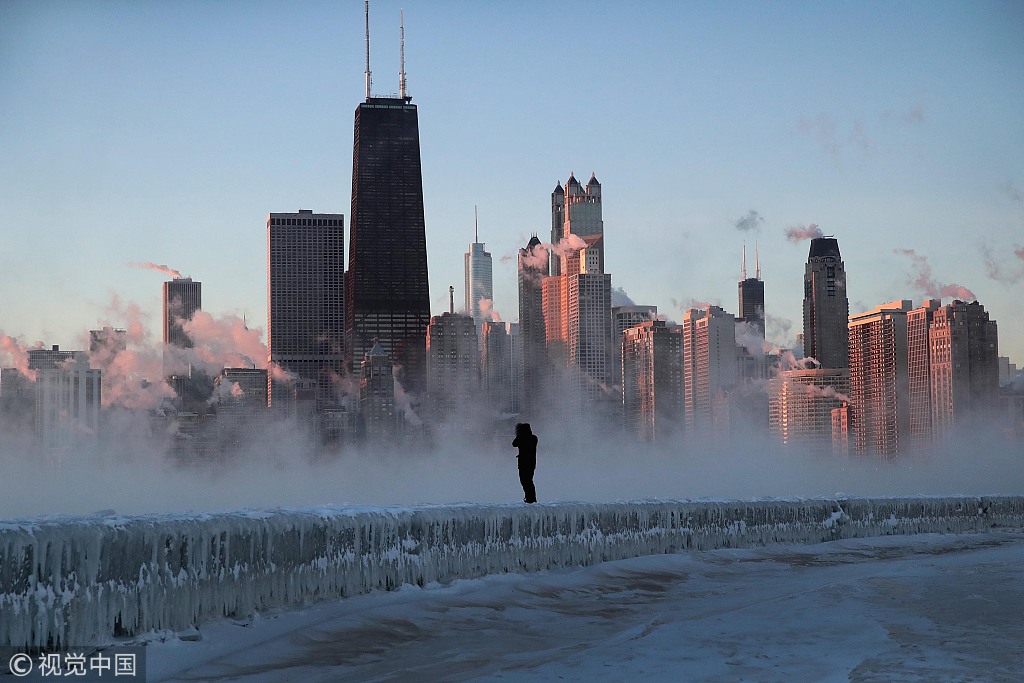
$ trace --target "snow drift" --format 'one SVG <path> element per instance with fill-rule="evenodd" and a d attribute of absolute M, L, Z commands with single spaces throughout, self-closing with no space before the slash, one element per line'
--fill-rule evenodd
<path fill-rule="evenodd" d="M 415 507 L 292 509 L 211 514 L 30 520 L 0 523 L 0 646 L 32 647 L 97 645 L 155 630 L 184 630 L 212 618 L 248 615 L 259 610 L 295 606 L 409 584 L 420 585 L 503 572 L 529 572 L 653 554 L 904 534 L 980 532 L 995 527 L 1024 528 L 1024 496 L 968 497 L 756 501 L 744 502 L 665 501 L 594 504 L 419 506 Z"/>

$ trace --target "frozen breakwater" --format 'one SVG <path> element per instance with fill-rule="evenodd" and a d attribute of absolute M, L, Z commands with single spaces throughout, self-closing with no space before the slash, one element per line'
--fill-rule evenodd
<path fill-rule="evenodd" d="M 187 629 L 210 619 L 300 605 L 409 584 L 420 585 L 505 572 L 530 572 L 654 554 L 788 543 L 808 544 L 841 539 L 903 534 L 979 532 L 994 528 L 1024 529 L 1024 496 L 742 501 L 646 501 L 603 504 L 473 505 L 291 509 L 204 514 L 0 521 L 0 646 L 99 645 L 150 631 Z"/>

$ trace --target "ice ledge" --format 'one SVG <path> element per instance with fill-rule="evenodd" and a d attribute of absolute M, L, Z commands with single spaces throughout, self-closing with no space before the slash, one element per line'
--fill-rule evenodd
<path fill-rule="evenodd" d="M 980 532 L 994 527 L 1024 529 L 1024 496 L 732 501 L 642 501 L 604 504 L 462 505 L 380 508 L 360 507 L 245 511 L 211 514 L 23 520 L 0 523 L 0 646 L 90 645 L 156 630 L 185 630 L 212 618 L 294 606 L 409 584 L 421 585 L 504 572 L 528 572 L 653 554 L 905 534 Z"/>

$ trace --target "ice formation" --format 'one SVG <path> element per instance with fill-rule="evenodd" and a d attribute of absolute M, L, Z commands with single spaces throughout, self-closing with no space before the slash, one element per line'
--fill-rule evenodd
<path fill-rule="evenodd" d="M 739 502 L 703 501 L 646 501 L 603 504 L 463 505 L 374 508 L 287 509 L 210 514 L 27 520 L 0 523 L 0 646 L 94 645 L 153 630 L 186 630 L 209 619 L 300 605 L 409 584 L 419 585 L 504 572 L 529 572 L 653 554 L 905 534 L 978 532 L 994 527 L 1024 528 L 1024 496 L 995 497 L 779 500 Z"/>

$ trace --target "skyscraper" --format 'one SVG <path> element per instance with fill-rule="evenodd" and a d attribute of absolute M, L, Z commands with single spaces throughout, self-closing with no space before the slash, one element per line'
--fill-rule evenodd
<path fill-rule="evenodd" d="M 194 344 L 185 332 L 183 328 L 184 323 L 191 320 L 196 311 L 201 309 L 201 282 L 194 281 L 190 278 L 185 277 L 172 279 L 163 283 L 163 343 L 181 348 L 192 348 Z"/>
<path fill-rule="evenodd" d="M 608 397 L 608 386 L 615 376 L 611 369 L 612 353 L 610 348 L 611 312 L 611 275 L 601 270 L 603 237 L 591 236 L 584 239 L 588 246 L 562 257 L 563 287 L 563 325 L 566 332 L 566 351 L 568 363 L 571 395 L 579 399 L 584 413 L 592 412 L 595 402 Z"/>
<path fill-rule="evenodd" d="M 764 283 L 760 278 L 759 257 L 755 249 L 755 277 L 747 278 L 746 257 L 745 244 L 743 250 L 742 278 L 738 284 L 738 302 L 739 318 L 737 322 L 746 322 L 758 333 L 761 338 L 765 338 L 765 306 Z"/>
<path fill-rule="evenodd" d="M 671 438 L 683 427 L 683 363 L 681 330 L 660 320 L 648 320 L 625 330 L 621 341 L 623 404 L 626 429 L 649 441 Z"/>
<path fill-rule="evenodd" d="M 394 437 L 396 428 L 400 425 L 395 402 L 395 389 L 392 361 L 377 342 L 365 354 L 360 366 L 360 407 L 359 414 L 366 438 L 373 440 L 386 440 Z"/>
<path fill-rule="evenodd" d="M 817 453 L 830 452 L 833 436 L 833 411 L 840 408 L 848 401 L 850 378 L 849 371 L 845 369 L 827 369 L 815 368 L 783 371 L 770 381 L 769 398 L 769 429 L 783 444 L 813 449 Z"/>
<path fill-rule="evenodd" d="M 493 286 L 491 254 L 484 249 L 485 245 L 479 242 L 478 227 L 475 219 L 474 242 L 470 244 L 469 251 L 464 255 L 465 271 L 465 307 L 474 320 L 478 333 L 478 338 L 482 341 L 480 331 L 482 323 L 490 317 L 484 314 L 489 313 L 493 302 Z M 486 301 L 487 310 L 482 310 L 481 302 Z"/>
<path fill-rule="evenodd" d="M 715 399 L 733 387 L 737 380 L 737 360 L 734 316 L 716 306 L 708 306 L 704 310 L 690 309 L 684 313 L 683 325 L 684 399 L 685 426 L 689 430 L 708 430 L 726 420 L 728 415 L 715 414 Z M 728 408 L 719 403 L 716 408 Z"/>
<path fill-rule="evenodd" d="M 79 351 L 61 351 L 55 344 L 51 349 L 33 349 L 29 351 L 29 370 L 35 372 L 35 428 L 37 437 L 44 450 L 51 451 L 72 448 L 84 440 L 95 440 L 100 426 L 100 408 L 102 404 L 102 374 L 100 370 L 90 368 L 87 353 Z"/>
<path fill-rule="evenodd" d="M 933 436 L 948 435 L 984 417 L 991 417 L 998 400 L 998 351 L 997 324 L 979 302 L 966 303 L 957 300 L 935 311 L 929 333 Z"/>
<path fill-rule="evenodd" d="M 338 402 L 340 392 L 337 385 L 345 369 L 344 340 L 343 334 L 345 318 L 344 275 L 344 217 L 340 214 L 314 213 L 309 209 L 294 213 L 271 213 L 267 219 L 268 366 L 272 376 L 275 367 L 317 383 L 317 406 L 322 409 Z M 270 401 L 273 406 L 274 382 L 272 378 L 270 389 Z"/>
<path fill-rule="evenodd" d="M 485 321 L 482 326 L 481 359 L 481 387 L 488 406 L 493 412 L 500 415 L 514 412 L 513 385 L 512 342 L 506 323 L 498 321 Z"/>
<path fill-rule="evenodd" d="M 538 237 L 534 234 L 525 247 L 518 251 L 519 336 L 522 361 L 522 381 L 520 386 L 521 412 L 528 416 L 540 416 L 544 381 L 547 365 L 545 320 L 543 306 L 542 283 L 548 272 L 548 250 L 542 246 Z"/>
<path fill-rule="evenodd" d="M 474 401 L 479 399 L 478 393 L 480 378 L 480 357 L 477 331 L 472 317 L 450 311 L 431 318 L 427 331 L 427 392 L 430 409 L 438 420 L 454 419 L 460 421 L 467 419 L 465 413 Z"/>
<path fill-rule="evenodd" d="M 812 238 L 804 278 L 803 326 L 804 356 L 816 359 L 823 368 L 849 368 L 848 334 L 847 327 L 849 312 L 845 271 L 837 240 L 833 237 Z"/>
<path fill-rule="evenodd" d="M 923 302 L 921 306 L 907 313 L 907 352 L 909 395 L 908 407 L 909 411 L 908 440 L 908 447 L 912 449 L 920 449 L 931 443 L 931 380 L 929 334 L 934 314 L 941 304 L 941 300 L 929 299 Z"/>
<path fill-rule="evenodd" d="M 902 300 L 880 305 L 871 311 L 851 316 L 848 326 L 850 367 L 850 426 L 853 436 L 852 448 L 857 452 L 892 457 L 908 450 L 910 415 L 909 405 L 910 393 L 907 350 L 907 313 L 912 309 L 912 301 Z"/>
<path fill-rule="evenodd" d="M 399 97 L 372 97 L 369 63 L 369 35 L 367 27 L 366 99 L 355 110 L 349 257 L 346 285 L 345 349 L 353 367 L 363 359 L 377 340 L 396 366 L 396 376 L 406 390 L 418 393 L 423 388 L 425 376 L 425 335 L 430 316 L 424 212 L 417 108 L 406 93 L 404 62 L 404 30 L 403 26 L 403 52 Z"/>
<path fill-rule="evenodd" d="M 571 173 L 564 187 L 558 182 L 552 194 L 552 226 L 551 243 L 557 246 L 562 239 L 571 234 L 582 238 L 603 236 L 603 227 L 601 193 L 601 186 L 593 173 L 585 188 Z M 554 275 L 561 275 L 561 263 L 557 255 L 552 255 L 549 274 Z M 604 273 L 604 245 L 602 240 L 597 252 L 599 260 L 599 271 Z"/>

